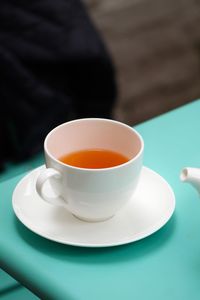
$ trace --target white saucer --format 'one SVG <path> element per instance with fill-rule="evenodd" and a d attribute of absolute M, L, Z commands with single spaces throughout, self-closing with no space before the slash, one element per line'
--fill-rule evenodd
<path fill-rule="evenodd" d="M 62 208 L 53 206 L 43 201 L 38 195 L 35 189 L 35 181 L 41 170 L 45 166 L 41 166 L 27 175 L 19 182 L 14 191 L 12 203 L 14 211 L 19 220 L 28 228 L 37 234 L 48 239 L 61 243 L 70 245 L 88 247 L 104 247 L 121 245 L 133 242 L 148 236 L 162 227 L 171 217 L 175 208 L 175 196 L 169 184 L 159 175 L 150 169 L 143 167 L 139 184 L 136 192 L 131 201 L 117 214 L 112 218 L 104 222 L 90 223 L 79 220 L 66 210 Z"/>

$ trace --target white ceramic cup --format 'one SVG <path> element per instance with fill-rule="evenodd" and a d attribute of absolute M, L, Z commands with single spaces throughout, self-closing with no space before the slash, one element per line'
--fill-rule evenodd
<path fill-rule="evenodd" d="M 53 129 L 47 136 L 44 143 L 44 148 L 46 164 L 46 169 L 43 170 L 37 179 L 36 184 L 36 190 L 42 199 L 54 205 L 60 205 L 64 207 L 74 215 L 80 219 L 87 221 L 102 221 L 110 218 L 116 214 L 132 197 L 137 184 L 142 166 L 144 143 L 142 138 L 139 133 L 127 125 L 114 120 L 95 118 L 89 118 L 85 119 L 79 119 L 65 123 Z M 65 164 L 58 159 L 64 155 L 76 151 L 87 149 L 93 149 L 100 148 L 118 152 L 129 158 L 128 162 L 114 167 L 98 169 L 90 169 L 75 167 Z M 53 196 L 45 193 L 45 185 L 48 180 L 52 188 L 55 192 Z"/>

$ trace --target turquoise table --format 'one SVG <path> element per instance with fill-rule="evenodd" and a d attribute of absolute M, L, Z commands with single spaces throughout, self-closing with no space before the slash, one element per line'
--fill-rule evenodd
<path fill-rule="evenodd" d="M 136 127 L 143 137 L 145 142 L 145 157 L 144 164 L 158 172 L 169 182 L 173 189 L 176 197 L 176 209 L 174 215 L 166 225 L 156 233 L 140 241 L 127 245 L 110 248 L 89 249 L 63 245 L 42 238 L 25 228 L 16 218 L 12 210 L 11 199 L 13 191 L 18 181 L 24 176 L 24 173 L 4 181 L 0 184 L 1 205 L 0 210 L 0 267 L 42 299 L 97 300 L 145 299 L 160 300 L 189 300 L 200 299 L 200 200 L 197 192 L 188 185 L 180 182 L 179 177 L 180 170 L 185 166 L 200 166 L 200 100 L 187 105 L 144 123 Z"/>

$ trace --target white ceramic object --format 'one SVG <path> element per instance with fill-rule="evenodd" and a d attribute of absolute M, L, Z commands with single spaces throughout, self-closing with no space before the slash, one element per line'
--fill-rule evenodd
<path fill-rule="evenodd" d="M 199 194 L 200 194 L 200 168 L 193 168 L 187 167 L 182 170 L 180 176 L 181 181 L 189 183 L 196 189 Z"/>
<path fill-rule="evenodd" d="M 36 186 L 37 191 L 42 199 L 54 205 L 61 205 L 77 217 L 86 221 L 102 221 L 110 218 L 126 204 L 130 200 L 137 185 L 142 165 L 144 144 L 141 136 L 132 128 L 122 123 L 113 120 L 93 118 L 81 119 L 68 122 L 61 125 L 52 130 L 47 136 L 45 140 L 44 147 L 47 169 L 43 170 L 37 179 Z M 88 149 L 95 149 L 105 149 L 118 152 L 130 159 L 128 162 L 111 168 L 97 169 L 86 169 L 75 167 L 62 163 L 59 158 L 66 154 L 79 150 Z M 48 196 L 44 191 L 44 185 L 49 180 L 55 192 L 55 196 Z"/>
<path fill-rule="evenodd" d="M 173 191 L 167 182 L 158 174 L 150 169 L 142 167 L 141 178 L 134 196 L 114 217 L 106 221 L 92 223 L 79 220 L 66 210 L 61 207 L 51 205 L 41 199 L 35 189 L 35 183 L 38 176 L 45 167 L 43 166 L 34 170 L 23 178 L 18 184 L 14 190 L 12 203 L 14 211 L 18 219 L 29 229 L 42 237 L 61 243 L 70 245 L 88 247 L 102 247 L 115 246 L 130 243 L 139 240 L 148 236 L 155 232 L 159 229 L 169 220 L 173 213 L 175 208 L 175 199 Z M 50 196 L 52 193 L 51 185 L 46 185 L 46 193 Z"/>

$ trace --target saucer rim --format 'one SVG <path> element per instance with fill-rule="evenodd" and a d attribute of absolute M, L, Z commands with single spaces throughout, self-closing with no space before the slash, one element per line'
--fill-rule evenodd
<path fill-rule="evenodd" d="M 29 172 L 23 177 L 21 179 L 17 184 L 14 189 L 12 196 L 12 207 L 16 217 L 23 225 L 35 234 L 51 241 L 66 245 L 78 247 L 91 248 L 99 248 L 112 247 L 124 245 L 132 243 L 143 239 L 155 233 L 163 227 L 170 219 L 175 211 L 176 203 L 174 191 L 170 185 L 161 175 L 150 168 L 145 166 L 141 167 L 148 172 L 152 173 L 158 177 L 159 177 L 159 180 L 163 181 L 167 187 L 171 198 L 170 203 L 170 207 L 165 215 L 160 218 L 158 222 L 157 222 L 151 226 L 146 228 L 146 229 L 136 233 L 132 237 L 130 234 L 129 238 L 122 239 L 118 242 L 104 243 L 98 243 L 76 242 L 72 242 L 65 240 L 67 239 L 58 238 L 50 236 L 41 229 L 37 228 L 34 224 L 23 219 L 23 215 L 20 211 L 19 205 L 14 202 L 16 202 L 15 195 L 20 191 L 18 191 L 21 185 L 28 177 L 33 176 L 35 172 L 45 167 L 45 165 L 42 165 Z M 93 223 L 87 222 L 92 228 Z M 110 221 L 108 220 L 101 222 L 104 223 Z"/>

